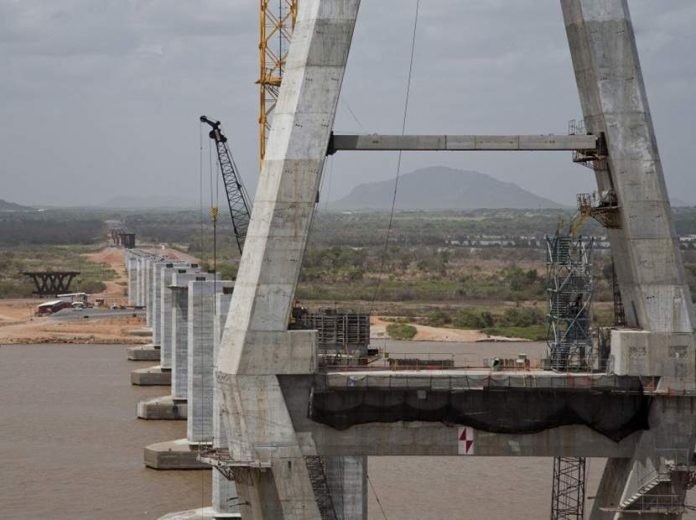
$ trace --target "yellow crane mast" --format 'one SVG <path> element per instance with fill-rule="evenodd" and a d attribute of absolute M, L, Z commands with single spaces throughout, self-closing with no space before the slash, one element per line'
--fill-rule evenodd
<path fill-rule="evenodd" d="M 260 90 L 259 139 L 259 148 L 260 158 L 262 162 L 265 155 L 266 141 L 271 124 L 271 115 L 276 105 L 280 86 L 282 79 L 291 37 L 297 18 L 299 0 L 260 0 L 260 41 L 259 45 L 260 75 L 258 82 Z"/>

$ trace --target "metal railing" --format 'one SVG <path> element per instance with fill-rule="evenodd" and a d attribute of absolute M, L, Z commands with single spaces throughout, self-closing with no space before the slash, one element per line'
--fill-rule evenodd
<path fill-rule="evenodd" d="M 499 390 L 512 389 L 521 390 L 607 392 L 640 396 L 644 394 L 640 381 L 637 377 L 602 375 L 540 375 L 522 372 L 514 375 L 491 372 L 478 375 L 447 375 L 424 371 L 416 373 L 378 373 L 342 371 L 340 372 L 316 374 L 314 380 L 314 388 L 320 391 L 330 389 L 350 389 L 363 390 L 371 388 L 380 389 L 438 390 L 449 391 L 484 390 Z"/>

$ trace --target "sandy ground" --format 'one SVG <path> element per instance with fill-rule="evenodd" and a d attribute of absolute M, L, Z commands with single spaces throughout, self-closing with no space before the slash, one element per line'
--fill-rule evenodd
<path fill-rule="evenodd" d="M 135 317 L 113 318 L 67 321 L 60 321 L 47 317 L 35 317 L 34 313 L 37 305 L 44 300 L 34 299 L 15 299 L 13 300 L 0 300 L 0 344 L 25 343 L 121 343 L 136 344 L 148 342 L 145 338 L 133 334 L 134 330 L 141 329 L 145 325 L 142 318 Z M 105 281 L 106 289 L 101 293 L 90 295 L 91 302 L 103 298 L 107 305 L 127 305 L 127 276 L 124 263 L 124 249 L 107 247 L 97 252 L 85 255 L 88 260 L 100 264 L 106 264 L 117 273 L 114 279 Z M 461 342 L 502 341 L 525 341 L 515 338 L 491 336 L 480 331 L 433 327 L 415 324 L 411 324 L 418 332 L 412 341 Z M 389 338 L 385 327 L 390 323 L 375 315 L 372 319 L 371 329 L 372 337 L 376 339 Z M 169 248 L 152 248 L 153 253 L 183 261 L 196 262 L 197 260 L 189 255 Z"/>
<path fill-rule="evenodd" d="M 110 318 L 68 321 L 61 321 L 48 317 L 38 317 L 34 316 L 37 305 L 47 300 L 35 299 L 16 299 L 0 300 L 0 344 L 74 343 L 133 344 L 147 343 L 147 338 L 132 334 L 145 326 L 144 319 L 137 317 Z M 91 262 L 106 264 L 117 273 L 113 280 L 105 281 L 106 289 L 101 293 L 89 295 L 92 302 L 102 297 L 108 305 L 127 305 L 127 279 L 124 262 L 124 250 L 108 246 L 102 250 L 84 256 Z M 188 256 L 173 250 L 167 249 L 162 250 L 158 249 L 156 253 L 180 259 Z"/>
<path fill-rule="evenodd" d="M 515 342 L 526 341 L 525 339 L 496 336 L 492 336 L 477 330 L 467 330 L 426 326 L 413 323 L 408 323 L 417 329 L 417 333 L 412 341 L 464 342 L 501 341 L 511 341 Z M 390 337 L 385 329 L 390 322 L 378 316 L 371 317 L 371 337 L 375 339 L 381 339 Z"/>

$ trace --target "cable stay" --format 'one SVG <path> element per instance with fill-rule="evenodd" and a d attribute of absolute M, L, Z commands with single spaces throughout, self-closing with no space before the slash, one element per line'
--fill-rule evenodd
<path fill-rule="evenodd" d="M 420 12 L 420 0 L 416 0 L 414 19 L 410 45 L 410 54 L 403 113 L 401 129 L 401 135 L 405 135 L 409 109 L 414 66 L 418 27 Z M 397 160 L 396 173 L 394 179 L 394 188 L 392 196 L 391 207 L 389 218 L 380 265 L 380 273 L 383 272 L 393 229 L 394 220 L 402 162 L 402 151 L 399 151 Z M 381 288 L 382 277 L 381 274 L 377 281 L 372 298 L 372 303 L 376 302 Z"/>

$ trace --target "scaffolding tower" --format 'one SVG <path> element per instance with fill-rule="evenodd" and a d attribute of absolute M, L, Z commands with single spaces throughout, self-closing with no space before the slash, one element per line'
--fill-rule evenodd
<path fill-rule="evenodd" d="M 590 331 L 591 317 L 591 306 L 593 295 L 592 256 L 594 240 L 556 234 L 552 237 L 546 236 L 547 256 L 547 299 L 548 303 L 547 330 L 547 355 L 551 369 L 558 371 L 583 371 L 593 368 L 593 339 Z"/>
<path fill-rule="evenodd" d="M 558 235 L 546 237 L 547 253 L 547 288 L 548 310 L 547 351 L 551 369 L 559 371 L 575 370 L 580 371 L 591 370 L 593 365 L 593 341 L 590 331 L 593 290 L 592 261 L 593 239 L 576 238 L 571 235 Z M 550 520 L 584 520 L 586 458 L 556 457 L 553 463 L 553 478 Z"/>
<path fill-rule="evenodd" d="M 554 461 L 551 512 L 551 520 L 584 520 L 586 458 L 556 457 Z"/>

